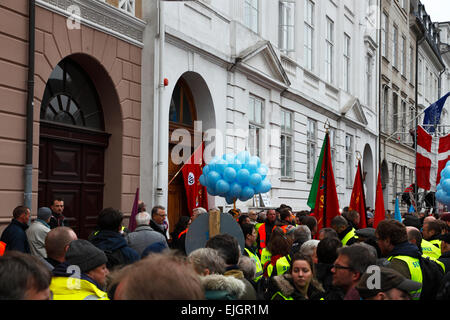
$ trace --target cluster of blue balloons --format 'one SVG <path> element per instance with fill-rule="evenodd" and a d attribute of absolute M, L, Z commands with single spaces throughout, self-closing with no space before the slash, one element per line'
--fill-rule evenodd
<path fill-rule="evenodd" d="M 207 192 L 211 195 L 224 197 L 227 203 L 231 204 L 237 199 L 244 201 L 251 199 L 256 194 L 268 192 L 271 188 L 271 184 L 267 176 L 269 168 L 264 164 L 261 164 L 259 157 L 250 155 L 249 151 L 242 151 L 236 155 L 234 154 L 225 154 L 221 157 L 216 156 L 203 168 L 203 172 L 199 179 L 200 183 L 207 188 Z"/>
<path fill-rule="evenodd" d="M 435 196 L 437 200 L 445 205 L 450 206 L 450 161 L 448 161 L 445 166 L 441 172 L 441 176 L 440 183 L 438 184 Z"/>

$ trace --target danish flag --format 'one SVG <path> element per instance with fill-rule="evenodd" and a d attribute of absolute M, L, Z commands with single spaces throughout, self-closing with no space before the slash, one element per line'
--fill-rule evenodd
<path fill-rule="evenodd" d="M 440 137 L 435 137 L 429 134 L 420 124 L 417 128 L 417 142 L 416 165 L 416 172 L 418 188 L 435 191 L 440 181 L 440 173 L 450 159 L 450 134 Z"/>

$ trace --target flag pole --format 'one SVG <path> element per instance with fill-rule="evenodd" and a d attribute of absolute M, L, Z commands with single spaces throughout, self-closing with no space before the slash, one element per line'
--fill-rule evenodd
<path fill-rule="evenodd" d="M 182 167 L 178 170 L 169 182 L 168 185 L 170 185 L 179 174 L 182 170 L 183 168 L 186 164 L 184 161 Z M 192 156 L 198 149 L 198 148 L 202 146 L 203 142 L 194 150 L 194 152 L 186 159 L 190 159 Z M 203 158 L 203 155 L 202 156 Z"/>
<path fill-rule="evenodd" d="M 326 228 L 326 221 L 327 201 L 327 180 L 328 174 L 327 176 L 328 164 L 328 160 L 329 140 L 329 135 L 328 137 L 330 124 L 328 119 L 327 119 L 324 124 L 325 132 L 325 140 L 326 138 L 325 144 L 326 142 L 325 148 L 324 161 L 325 166 L 324 173 L 325 177 L 324 182 L 324 197 L 323 218 L 323 228 Z"/>

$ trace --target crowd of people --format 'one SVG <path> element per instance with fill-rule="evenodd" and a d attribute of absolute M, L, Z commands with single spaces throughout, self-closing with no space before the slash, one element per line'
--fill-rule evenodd
<path fill-rule="evenodd" d="M 450 300 L 450 214 L 421 216 L 411 213 L 404 214 L 402 222 L 387 218 L 373 228 L 369 207 L 366 216 L 369 227 L 358 230 L 360 217 L 358 212 L 345 209 L 342 214 L 332 219 L 330 227 L 322 228 L 308 210 L 295 213 L 289 205 L 257 212 L 253 210 L 243 214 L 238 208 L 222 214 L 230 214 L 236 221 L 236 227 L 241 229 L 246 247 L 240 247 L 238 239 L 226 233 L 218 234 L 208 239 L 204 247 L 186 252 L 186 240 L 190 226 L 200 215 L 209 214 L 204 208 L 195 208 L 190 218 L 182 216 L 168 237 L 166 208 L 157 205 L 148 212 L 144 203 L 140 201 L 138 213 L 135 217 L 136 227 L 132 232 L 123 226 L 123 214 L 115 208 L 105 208 L 99 213 L 96 228 L 87 239 L 79 239 L 64 217 L 64 200 L 55 198 L 50 207 L 39 208 L 36 219 L 30 224 L 30 209 L 21 205 L 13 210 L 13 218 L 0 237 L 0 300 L 197 300 L 395 300 Z"/>

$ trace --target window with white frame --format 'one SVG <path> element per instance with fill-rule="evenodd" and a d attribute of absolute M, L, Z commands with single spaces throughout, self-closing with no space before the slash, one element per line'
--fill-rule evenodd
<path fill-rule="evenodd" d="M 369 53 L 366 57 L 366 102 L 367 106 L 371 106 L 372 105 L 373 87 L 372 89 L 373 81 L 373 67 L 372 69 L 373 62 L 373 58 Z"/>
<path fill-rule="evenodd" d="M 353 171 L 353 156 L 354 158 L 353 145 L 354 141 L 353 140 L 353 136 L 349 134 L 346 134 L 345 140 L 346 160 L 346 187 L 351 188 L 353 184 L 354 180 Z"/>
<path fill-rule="evenodd" d="M 263 100 L 254 96 L 250 96 L 249 98 L 248 121 L 249 119 L 249 131 L 248 138 L 247 149 L 252 156 L 261 156 L 260 151 L 262 129 L 264 125 L 264 109 Z"/>
<path fill-rule="evenodd" d="M 135 0 L 120 0 L 118 5 L 119 9 L 120 9 L 132 15 L 135 15 Z"/>
<path fill-rule="evenodd" d="M 393 118 L 392 116 L 393 122 L 392 131 L 393 133 L 397 132 L 398 128 L 398 107 L 398 97 L 397 93 L 393 92 Z"/>
<path fill-rule="evenodd" d="M 305 16 L 304 23 L 304 67 L 312 72 L 313 69 L 313 50 L 314 28 L 314 3 L 310 0 L 305 0 L 305 7 L 304 12 Z"/>
<path fill-rule="evenodd" d="M 402 35 L 402 39 L 400 45 L 400 70 L 402 74 L 402 75 L 406 76 L 406 37 Z"/>
<path fill-rule="evenodd" d="M 348 92 L 350 92 L 350 76 L 351 72 L 350 69 L 351 49 L 351 37 L 344 33 L 344 42 L 343 55 L 344 59 L 343 64 L 343 89 Z"/>
<path fill-rule="evenodd" d="M 333 75 L 334 69 L 333 63 L 334 57 L 334 23 L 328 16 L 326 19 L 326 53 L 325 60 L 326 80 L 327 82 L 332 83 L 334 79 L 334 73 Z"/>
<path fill-rule="evenodd" d="M 388 40 L 389 20 L 388 16 L 384 11 L 382 15 L 381 28 L 381 38 L 382 52 L 382 56 L 386 57 L 387 59 L 388 51 Z"/>
<path fill-rule="evenodd" d="M 314 120 L 308 118 L 307 121 L 307 179 L 311 180 L 314 178 L 316 162 L 317 137 L 317 122 Z"/>
<path fill-rule="evenodd" d="M 401 116 L 402 128 L 401 127 L 402 133 L 402 141 L 404 142 L 406 139 L 406 134 L 407 130 L 406 126 L 407 122 L 407 104 L 405 100 L 402 100 L 402 112 Z"/>
<path fill-rule="evenodd" d="M 336 169 L 337 153 L 337 146 L 336 148 L 337 143 L 336 130 L 335 128 L 329 128 L 329 136 L 330 146 L 331 160 L 334 172 L 336 173 Z"/>
<path fill-rule="evenodd" d="M 244 24 L 250 29 L 256 33 L 258 32 L 258 25 L 259 5 L 258 0 L 244 0 Z"/>
<path fill-rule="evenodd" d="M 383 90 L 383 108 L 381 116 L 382 117 L 381 122 L 381 129 L 384 133 L 388 133 L 388 120 L 389 100 L 389 87 L 385 86 Z"/>
<path fill-rule="evenodd" d="M 294 32 L 295 10 L 295 4 L 294 0 L 284 0 L 279 2 L 279 48 L 281 51 L 286 53 L 294 51 Z"/>
<path fill-rule="evenodd" d="M 393 194 L 394 198 L 396 197 L 397 193 L 398 175 L 397 176 L 398 170 L 398 165 L 394 163 L 393 164 Z"/>
<path fill-rule="evenodd" d="M 290 111 L 281 108 L 281 177 L 287 177 L 292 178 L 293 176 L 293 123 L 293 113 Z"/>
<path fill-rule="evenodd" d="M 393 56 L 392 60 L 393 62 L 393 66 L 396 68 L 398 68 L 398 28 L 395 24 L 393 27 L 392 39 L 393 45 L 393 53 L 392 51 Z"/>
<path fill-rule="evenodd" d="M 411 184 L 415 183 L 415 170 L 413 169 L 409 169 L 409 183 Z"/>
<path fill-rule="evenodd" d="M 419 55 L 418 62 L 418 76 L 417 74 L 418 80 L 417 78 L 418 84 L 418 90 L 419 94 L 423 94 L 423 86 L 422 88 L 423 80 L 423 61 L 421 57 Z"/>
<path fill-rule="evenodd" d="M 409 79 L 410 83 L 414 83 L 414 71 L 415 63 L 414 65 L 415 60 L 414 55 L 414 49 L 411 45 L 410 50 L 410 55 L 409 53 L 410 59 L 410 70 Z"/>

